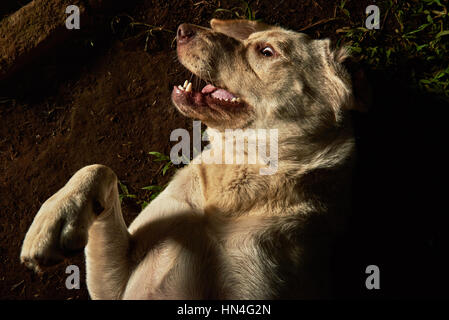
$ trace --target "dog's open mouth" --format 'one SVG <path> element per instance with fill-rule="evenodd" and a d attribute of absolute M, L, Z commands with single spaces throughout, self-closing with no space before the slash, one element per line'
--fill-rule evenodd
<path fill-rule="evenodd" d="M 195 108 L 208 107 L 215 109 L 225 109 L 228 111 L 235 109 L 244 107 L 245 105 L 241 98 L 222 88 L 216 87 L 211 84 L 207 84 L 199 91 L 195 91 L 192 83 L 186 80 L 183 85 L 174 86 L 172 96 L 176 104 L 182 106 L 187 106 Z"/>

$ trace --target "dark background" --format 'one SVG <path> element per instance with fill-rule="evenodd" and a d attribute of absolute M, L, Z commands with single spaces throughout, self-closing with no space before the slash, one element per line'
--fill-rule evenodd
<path fill-rule="evenodd" d="M 66 290 L 65 285 L 65 267 L 71 264 L 80 266 L 83 279 L 85 275 L 82 254 L 70 259 L 38 276 L 19 264 L 19 252 L 24 235 L 41 204 L 64 184 L 76 170 L 88 164 L 101 163 L 110 166 L 135 198 L 125 198 L 123 203 L 125 220 L 129 223 L 138 213 L 143 201 L 151 200 L 151 194 L 141 188 L 150 185 L 164 185 L 175 171 L 175 167 L 162 174 L 164 163 L 158 162 L 147 152 L 156 151 L 167 155 L 171 147 L 168 135 L 175 128 L 191 128 L 191 120 L 181 117 L 170 102 L 171 87 L 191 77 L 177 61 L 173 42 L 174 32 L 180 23 L 187 22 L 207 26 L 211 17 L 232 18 L 249 14 L 242 1 L 133 1 L 99 12 L 90 26 L 32 61 L 7 80 L 0 83 L 0 299 L 88 299 L 84 278 L 80 290 Z M 448 234 L 446 170 L 446 122 L 449 105 L 443 94 L 428 92 L 410 84 L 409 70 L 419 67 L 420 62 L 404 56 L 399 65 L 375 67 L 365 60 L 350 66 L 352 71 L 362 69 L 372 88 L 372 102 L 369 112 L 352 114 L 357 138 L 358 161 L 354 183 L 354 212 L 350 218 L 347 233 L 335 243 L 333 264 L 336 298 L 420 298 L 448 297 Z M 346 1 L 344 5 L 350 16 L 341 8 L 341 1 L 308 0 L 300 1 L 260 1 L 249 2 L 256 19 L 306 33 L 316 38 L 330 37 L 337 45 L 342 39 L 340 28 L 364 26 L 365 8 L 373 1 Z M 372 263 L 380 268 L 380 290 L 366 290 L 365 285 L 365 268 Z M 27 2 L 3 1 L 0 5 L 0 19 L 11 14 Z M 380 32 L 393 34 L 398 27 L 391 12 L 386 16 Z M 129 27 L 131 22 L 143 22 L 148 26 Z M 149 34 L 149 25 L 163 27 Z"/>

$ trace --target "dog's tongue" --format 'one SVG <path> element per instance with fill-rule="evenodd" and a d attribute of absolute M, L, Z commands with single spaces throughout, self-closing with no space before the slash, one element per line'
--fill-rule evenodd
<path fill-rule="evenodd" d="M 236 96 L 225 90 L 220 88 L 218 88 L 210 84 L 208 84 L 203 88 L 201 92 L 204 94 L 208 94 L 211 93 L 211 96 L 218 99 L 224 99 L 231 100 L 234 98 L 236 98 Z"/>
<path fill-rule="evenodd" d="M 208 94 L 212 92 L 213 92 L 218 89 L 214 86 L 210 84 L 207 84 L 202 90 L 201 92 L 204 94 Z"/>

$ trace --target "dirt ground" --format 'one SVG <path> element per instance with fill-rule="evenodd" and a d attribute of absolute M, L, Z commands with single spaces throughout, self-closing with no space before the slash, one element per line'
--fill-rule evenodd
<path fill-rule="evenodd" d="M 111 167 L 132 193 L 145 198 L 143 187 L 152 184 L 164 185 L 173 171 L 161 175 L 161 163 L 155 162 L 148 152 L 155 151 L 168 154 L 172 145 L 169 139 L 171 131 L 177 128 L 191 128 L 191 121 L 180 115 L 170 103 L 171 87 L 191 77 L 176 60 L 175 47 L 171 44 L 175 34 L 168 31 L 158 31 L 149 37 L 145 52 L 145 36 L 127 39 L 130 34 L 122 34 L 128 20 L 125 13 L 135 20 L 174 31 L 180 23 L 187 22 L 206 26 L 212 16 L 230 18 L 227 12 L 214 13 L 217 8 L 230 9 L 243 4 L 239 1 L 182 1 L 148 0 L 117 13 L 104 13 L 89 30 L 81 30 L 80 35 L 52 51 L 0 86 L 0 299 L 89 299 L 84 279 L 85 272 L 82 253 L 48 270 L 41 276 L 32 273 L 19 263 L 19 253 L 24 236 L 35 214 L 43 202 L 66 183 L 74 172 L 88 164 L 101 163 Z M 256 18 L 297 30 L 334 15 L 335 4 L 330 5 L 331 1 L 260 1 L 251 1 L 251 6 L 257 9 Z M 382 223 L 374 222 L 371 232 L 353 231 L 353 235 L 361 236 L 371 253 L 361 253 L 350 236 L 342 242 L 353 246 L 342 250 L 337 262 L 337 272 L 343 270 L 342 260 L 352 256 L 380 257 L 381 249 L 377 249 L 377 242 L 367 240 Z M 439 255 L 447 238 L 438 230 L 421 241 L 434 240 L 438 247 L 427 256 L 432 266 L 439 263 L 437 270 L 447 265 Z M 81 268 L 82 281 L 80 290 L 67 290 L 65 286 L 65 267 L 74 263 Z M 309 28 L 305 32 L 315 37 L 330 37 L 335 40 L 339 20 Z M 364 276 L 364 270 L 356 271 L 360 265 L 365 265 L 366 258 L 353 264 L 345 273 L 354 272 L 355 276 L 341 285 L 349 291 L 359 293 L 361 285 L 355 283 Z M 132 199 L 124 200 L 124 215 L 127 223 L 133 220 L 140 210 Z M 368 1 L 348 1 L 347 8 L 362 20 Z M 0 17 L 17 9 L 15 5 L 0 7 Z M 111 21 L 118 15 L 121 19 L 114 33 L 111 29 Z M 426 289 L 425 284 L 434 278 L 420 280 L 417 288 Z M 382 258 L 387 266 L 395 251 L 390 252 Z M 393 229 L 388 229 L 384 237 L 395 238 Z M 373 120 L 360 131 L 376 127 Z M 402 216 L 394 220 L 397 226 L 403 222 Z M 420 252 L 421 240 L 417 240 L 416 252 Z M 396 274 L 390 273 L 385 278 L 394 278 Z M 414 274 L 409 270 L 403 277 Z M 413 234 L 413 228 L 404 234 Z M 417 218 L 415 228 L 421 221 Z M 135 30 L 132 37 L 140 32 Z M 387 128 L 394 129 L 393 123 Z M 394 296 L 397 290 L 391 289 Z"/>

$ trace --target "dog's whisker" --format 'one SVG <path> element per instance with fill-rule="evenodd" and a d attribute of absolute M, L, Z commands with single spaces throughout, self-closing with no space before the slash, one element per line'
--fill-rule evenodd
<path fill-rule="evenodd" d="M 194 76 L 194 75 L 192 72 L 190 76 L 189 82 L 192 82 L 192 80 Z"/>
<path fill-rule="evenodd" d="M 207 71 L 210 83 L 212 84 L 212 78 L 210 74 L 209 70 Z"/>
<path fill-rule="evenodd" d="M 200 77 L 195 77 L 195 87 L 199 89 L 197 90 L 200 90 L 201 74 L 200 73 Z"/>

